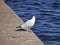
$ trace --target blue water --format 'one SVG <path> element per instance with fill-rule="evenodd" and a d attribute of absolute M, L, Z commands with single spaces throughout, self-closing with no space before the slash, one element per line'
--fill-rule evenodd
<path fill-rule="evenodd" d="M 7 4 L 8 5 L 15 11 L 15 13 L 25 21 L 26 21 L 32 18 L 33 15 L 37 15 L 38 16 L 38 20 L 37 18 L 35 25 L 31 28 L 34 33 L 40 38 L 38 39 L 41 39 L 44 44 L 47 45 L 60 45 L 60 0 L 15 0 L 17 1 L 11 0 L 5 0 L 5 1 Z"/>

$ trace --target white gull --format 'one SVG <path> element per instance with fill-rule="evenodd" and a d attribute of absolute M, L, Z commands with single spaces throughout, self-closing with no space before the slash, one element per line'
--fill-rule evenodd
<path fill-rule="evenodd" d="M 17 27 L 18 28 L 24 29 L 31 28 L 35 23 L 35 16 L 33 16 L 32 19 L 31 19 L 27 21 L 23 24 L 22 25 Z"/>

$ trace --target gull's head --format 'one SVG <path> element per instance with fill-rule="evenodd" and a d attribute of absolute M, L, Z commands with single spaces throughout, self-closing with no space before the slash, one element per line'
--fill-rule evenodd
<path fill-rule="evenodd" d="M 33 17 L 36 19 L 38 19 L 38 16 L 34 15 Z"/>

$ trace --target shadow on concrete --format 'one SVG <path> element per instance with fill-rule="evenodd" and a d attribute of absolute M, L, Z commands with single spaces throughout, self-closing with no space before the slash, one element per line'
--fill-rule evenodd
<path fill-rule="evenodd" d="M 18 29 L 15 31 L 27 31 L 24 29 Z"/>

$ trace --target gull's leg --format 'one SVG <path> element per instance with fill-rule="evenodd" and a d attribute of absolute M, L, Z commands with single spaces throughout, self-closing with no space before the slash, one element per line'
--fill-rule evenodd
<path fill-rule="evenodd" d="M 29 28 L 25 30 L 29 31 L 27 32 L 32 32 Z"/>
<path fill-rule="evenodd" d="M 29 32 L 33 32 L 31 30 L 27 30 Z"/>

